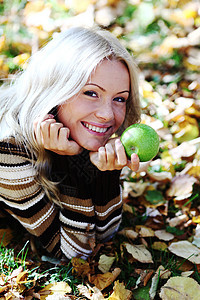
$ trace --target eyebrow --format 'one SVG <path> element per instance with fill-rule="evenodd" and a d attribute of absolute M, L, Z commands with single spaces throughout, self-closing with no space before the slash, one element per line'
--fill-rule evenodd
<path fill-rule="evenodd" d="M 88 83 L 85 85 L 92 85 L 96 86 L 101 89 L 101 90 L 105 92 L 106 90 L 102 87 L 94 83 Z M 116 93 L 118 94 L 121 94 L 126 92 L 129 93 L 131 92 L 129 90 L 125 90 L 120 92 Z"/>

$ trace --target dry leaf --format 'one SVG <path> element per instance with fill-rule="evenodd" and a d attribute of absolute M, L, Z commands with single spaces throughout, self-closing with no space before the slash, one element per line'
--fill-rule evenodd
<path fill-rule="evenodd" d="M 125 228 L 123 229 L 117 233 L 133 240 L 134 240 L 138 237 L 138 233 L 133 230 L 128 228 Z"/>
<path fill-rule="evenodd" d="M 117 278 L 121 271 L 121 269 L 119 268 L 115 268 L 112 273 L 110 272 L 108 272 L 104 274 L 99 274 L 91 276 L 90 275 L 89 281 L 93 284 L 101 291 L 107 287 Z"/>
<path fill-rule="evenodd" d="M 124 181 L 123 184 L 123 196 L 124 198 L 128 197 L 129 193 L 132 197 L 137 197 L 143 194 L 145 190 L 148 185 L 148 183 L 141 180 L 137 182 L 132 182 Z"/>
<path fill-rule="evenodd" d="M 102 270 L 102 273 L 107 273 L 110 269 L 112 265 L 115 260 L 115 257 L 110 257 L 106 255 L 102 254 L 104 255 L 101 255 L 99 260 L 98 267 L 101 272 Z"/>
<path fill-rule="evenodd" d="M 156 241 L 152 244 L 151 248 L 152 246 L 152 249 L 161 251 L 165 251 L 168 247 L 168 245 L 167 244 L 163 242 Z"/>
<path fill-rule="evenodd" d="M 150 228 L 146 226 L 141 225 L 137 225 L 136 224 L 135 229 L 139 234 L 140 237 L 153 237 L 154 235 L 154 230 L 153 230 Z"/>
<path fill-rule="evenodd" d="M 170 251 L 176 255 L 184 258 L 196 264 L 200 264 L 200 249 L 195 246 L 191 243 L 187 241 L 178 241 L 180 242 L 175 242 L 173 243 L 168 247 L 169 251 Z"/>
<path fill-rule="evenodd" d="M 169 270 L 165 270 L 165 269 L 161 264 L 156 271 L 154 277 L 153 275 L 151 286 L 149 292 L 150 299 L 154 299 L 155 298 L 158 285 L 159 278 L 163 279 L 167 279 L 171 276 L 171 272 Z"/>
<path fill-rule="evenodd" d="M 125 288 L 124 284 L 119 282 L 120 281 L 115 281 L 113 289 L 114 290 L 112 294 L 110 295 L 108 299 L 111 300 L 131 300 L 132 298 L 132 292 L 129 290 Z"/>
<path fill-rule="evenodd" d="M 83 259 L 74 257 L 73 259 L 72 257 L 71 264 L 72 262 L 73 269 L 72 271 L 77 273 L 78 276 L 83 277 L 87 276 L 90 271 L 90 266 L 88 262 Z"/>
<path fill-rule="evenodd" d="M 71 293 L 72 290 L 70 286 L 65 282 L 54 282 L 56 283 L 49 284 L 43 288 L 43 289 L 38 292 L 40 294 L 40 298 L 41 300 L 45 300 L 48 295 L 54 295 L 54 299 L 57 299 L 58 297 L 56 298 L 55 294 L 59 294 L 59 296 L 63 296 L 67 293 Z"/>
<path fill-rule="evenodd" d="M 160 240 L 169 241 L 173 239 L 174 237 L 175 236 L 171 233 L 170 233 L 163 229 L 164 230 L 156 230 L 155 232 L 155 236 L 159 238 Z"/>
<path fill-rule="evenodd" d="M 169 226 L 174 227 L 175 227 L 187 221 L 188 220 L 188 216 L 185 214 L 181 214 L 181 215 L 168 220 Z"/>
<path fill-rule="evenodd" d="M 184 199 L 190 197 L 192 193 L 193 189 L 193 184 L 197 181 L 194 177 L 187 175 L 178 175 L 180 176 L 175 176 L 172 181 L 170 187 L 167 191 L 167 196 L 171 197 L 175 197 L 175 199 Z"/>
<path fill-rule="evenodd" d="M 162 300 L 177 300 L 182 299 L 195 300 L 199 300 L 200 298 L 200 286 L 194 279 L 185 277 L 173 277 L 168 280 L 164 286 L 162 286 L 161 291 L 159 295 L 160 296 Z"/>
<path fill-rule="evenodd" d="M 79 293 L 84 296 L 91 300 L 101 300 L 105 299 L 103 295 L 100 290 L 96 287 L 91 287 L 88 283 L 87 286 L 85 286 L 82 284 L 77 286 Z"/>
<path fill-rule="evenodd" d="M 134 245 L 127 243 L 122 244 L 125 246 L 127 251 L 133 256 L 133 258 L 143 263 L 153 263 L 152 257 L 150 252 L 148 251 L 144 245 Z"/>
<path fill-rule="evenodd" d="M 13 233 L 11 229 L 9 228 L 5 228 L 7 229 L 0 229 L 0 244 L 2 241 L 2 245 L 6 247 L 11 241 L 13 237 Z"/>

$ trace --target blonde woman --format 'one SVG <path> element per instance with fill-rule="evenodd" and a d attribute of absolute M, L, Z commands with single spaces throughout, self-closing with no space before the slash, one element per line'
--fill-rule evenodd
<path fill-rule="evenodd" d="M 119 182 L 120 170 L 127 165 L 135 172 L 139 167 L 139 160 L 137 154 L 132 154 L 131 161 L 127 160 L 124 149 L 119 138 L 110 138 L 115 132 L 118 136 L 128 126 L 140 120 L 140 108 L 138 92 L 137 69 L 132 58 L 124 47 L 109 32 L 96 28 L 80 28 L 76 27 L 58 34 L 42 49 L 35 54 L 31 59 L 26 70 L 20 74 L 10 86 L 2 88 L 0 92 L 0 207 L 20 222 L 30 233 L 38 238 L 46 250 L 53 255 L 59 257 L 63 254 L 69 259 L 78 255 L 83 258 L 87 258 L 91 254 L 92 250 L 90 241 L 105 241 L 111 238 L 117 231 L 121 220 L 122 201 Z"/>

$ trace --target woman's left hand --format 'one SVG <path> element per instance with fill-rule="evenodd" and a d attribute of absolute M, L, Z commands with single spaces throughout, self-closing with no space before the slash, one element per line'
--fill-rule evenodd
<path fill-rule="evenodd" d="M 132 171 L 136 172 L 139 168 L 140 164 L 139 163 L 139 158 L 137 154 L 133 153 L 131 157 L 131 160 L 128 160 L 126 155 L 125 150 L 119 138 L 115 138 L 108 141 L 106 145 L 99 148 L 97 152 L 90 152 L 90 159 L 93 164 L 100 170 L 102 171 L 113 170 L 121 170 L 124 166 L 128 166 Z"/>

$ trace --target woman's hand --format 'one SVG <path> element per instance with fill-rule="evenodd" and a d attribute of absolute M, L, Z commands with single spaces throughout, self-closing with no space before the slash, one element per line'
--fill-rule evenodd
<path fill-rule="evenodd" d="M 71 140 L 69 140 L 70 132 L 69 128 L 64 127 L 62 123 L 58 123 L 54 118 L 54 116 L 49 114 L 50 115 L 46 115 L 46 116 L 42 122 L 39 122 L 37 119 L 34 123 L 34 131 L 35 137 L 38 143 L 44 147 L 46 149 L 54 152 L 60 155 L 75 155 L 79 154 L 82 150 L 82 149 L 75 141 Z"/>
<path fill-rule="evenodd" d="M 131 170 L 136 172 L 139 168 L 139 159 L 137 155 L 138 154 L 133 153 L 131 157 L 131 160 L 128 160 L 126 155 L 125 150 L 119 138 L 115 139 L 113 139 L 109 140 L 107 144 L 104 146 L 99 148 L 97 152 L 90 152 L 90 159 L 93 164 L 100 170 L 102 171 L 111 170 L 121 170 L 124 166 L 128 166 Z"/>

